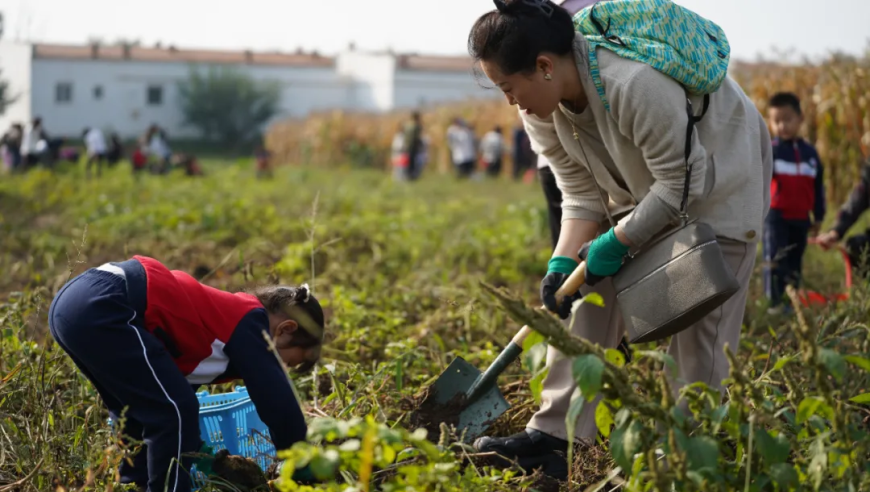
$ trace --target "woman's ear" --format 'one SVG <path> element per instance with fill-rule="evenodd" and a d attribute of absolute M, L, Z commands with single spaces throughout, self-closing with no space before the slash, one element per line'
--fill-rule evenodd
<path fill-rule="evenodd" d="M 536 61 L 536 68 L 539 73 L 540 71 L 542 75 L 550 74 L 548 75 L 553 76 L 554 66 L 553 60 L 549 57 L 544 55 L 539 55 Z"/>

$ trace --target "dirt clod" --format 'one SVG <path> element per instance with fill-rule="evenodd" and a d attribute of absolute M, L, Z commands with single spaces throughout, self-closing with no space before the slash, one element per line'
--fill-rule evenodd
<path fill-rule="evenodd" d="M 250 459 L 239 456 L 231 456 L 228 451 L 224 449 L 219 451 L 215 456 L 215 460 L 212 466 L 214 473 L 226 481 L 232 484 L 239 490 L 250 492 L 257 490 L 269 490 L 269 485 L 265 475 L 257 463 Z"/>

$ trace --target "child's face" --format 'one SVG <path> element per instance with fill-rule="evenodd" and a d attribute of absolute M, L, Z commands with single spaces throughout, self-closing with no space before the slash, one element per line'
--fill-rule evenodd
<path fill-rule="evenodd" d="M 773 107 L 768 110 L 768 119 L 774 136 L 778 137 L 785 140 L 790 140 L 797 137 L 804 118 L 793 108 L 789 106 L 783 107 Z"/>
<path fill-rule="evenodd" d="M 284 364 L 291 368 L 296 367 L 305 362 L 311 360 L 316 360 L 319 356 L 319 347 L 302 348 L 292 345 L 293 334 L 299 327 L 296 322 L 279 315 L 274 315 L 269 313 L 270 331 L 275 342 L 275 346 L 278 353 Z"/>

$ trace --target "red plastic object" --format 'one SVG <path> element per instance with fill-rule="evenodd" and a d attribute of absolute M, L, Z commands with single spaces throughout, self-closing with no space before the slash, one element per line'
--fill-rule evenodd
<path fill-rule="evenodd" d="M 849 256 L 844 248 L 841 246 L 837 248 L 842 256 L 845 268 L 845 284 L 846 292 L 835 294 L 830 296 L 826 296 L 817 292 L 803 289 L 799 290 L 799 297 L 801 302 L 804 307 L 817 306 L 821 306 L 847 300 L 851 289 L 853 280 L 852 275 L 852 265 Z M 808 244 L 819 244 L 814 239 L 810 239 Z"/>

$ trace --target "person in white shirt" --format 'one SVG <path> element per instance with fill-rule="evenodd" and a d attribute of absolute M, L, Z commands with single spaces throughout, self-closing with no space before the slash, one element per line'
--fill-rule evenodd
<path fill-rule="evenodd" d="M 145 136 L 148 154 L 156 158 L 156 162 L 152 167 L 152 172 L 156 174 L 163 174 L 169 171 L 171 167 L 171 162 L 172 152 L 162 129 L 155 124 L 152 124 Z"/>
<path fill-rule="evenodd" d="M 41 118 L 38 117 L 33 119 L 32 123 L 28 126 L 23 135 L 20 150 L 22 157 L 23 165 L 27 168 L 34 166 L 39 163 L 42 155 L 47 144 L 46 137 L 42 124 Z M 41 146 L 39 142 L 43 142 Z"/>
<path fill-rule="evenodd" d="M 497 126 L 492 130 L 484 135 L 480 147 L 483 161 L 486 166 L 486 172 L 489 177 L 498 177 L 501 171 L 503 157 L 505 150 L 505 144 L 501 127 Z"/>
<path fill-rule="evenodd" d="M 470 177 L 474 170 L 477 155 L 473 132 L 461 118 L 456 118 L 447 130 L 447 142 L 450 150 L 453 163 L 456 168 L 458 177 L 461 178 L 466 178 Z"/>
<path fill-rule="evenodd" d="M 86 128 L 83 133 L 83 138 L 87 152 L 87 157 L 86 176 L 90 180 L 92 166 L 96 164 L 97 172 L 97 177 L 101 176 L 102 167 L 106 157 L 107 147 L 106 141 L 103 132 L 98 128 L 94 127 L 92 128 Z"/>

